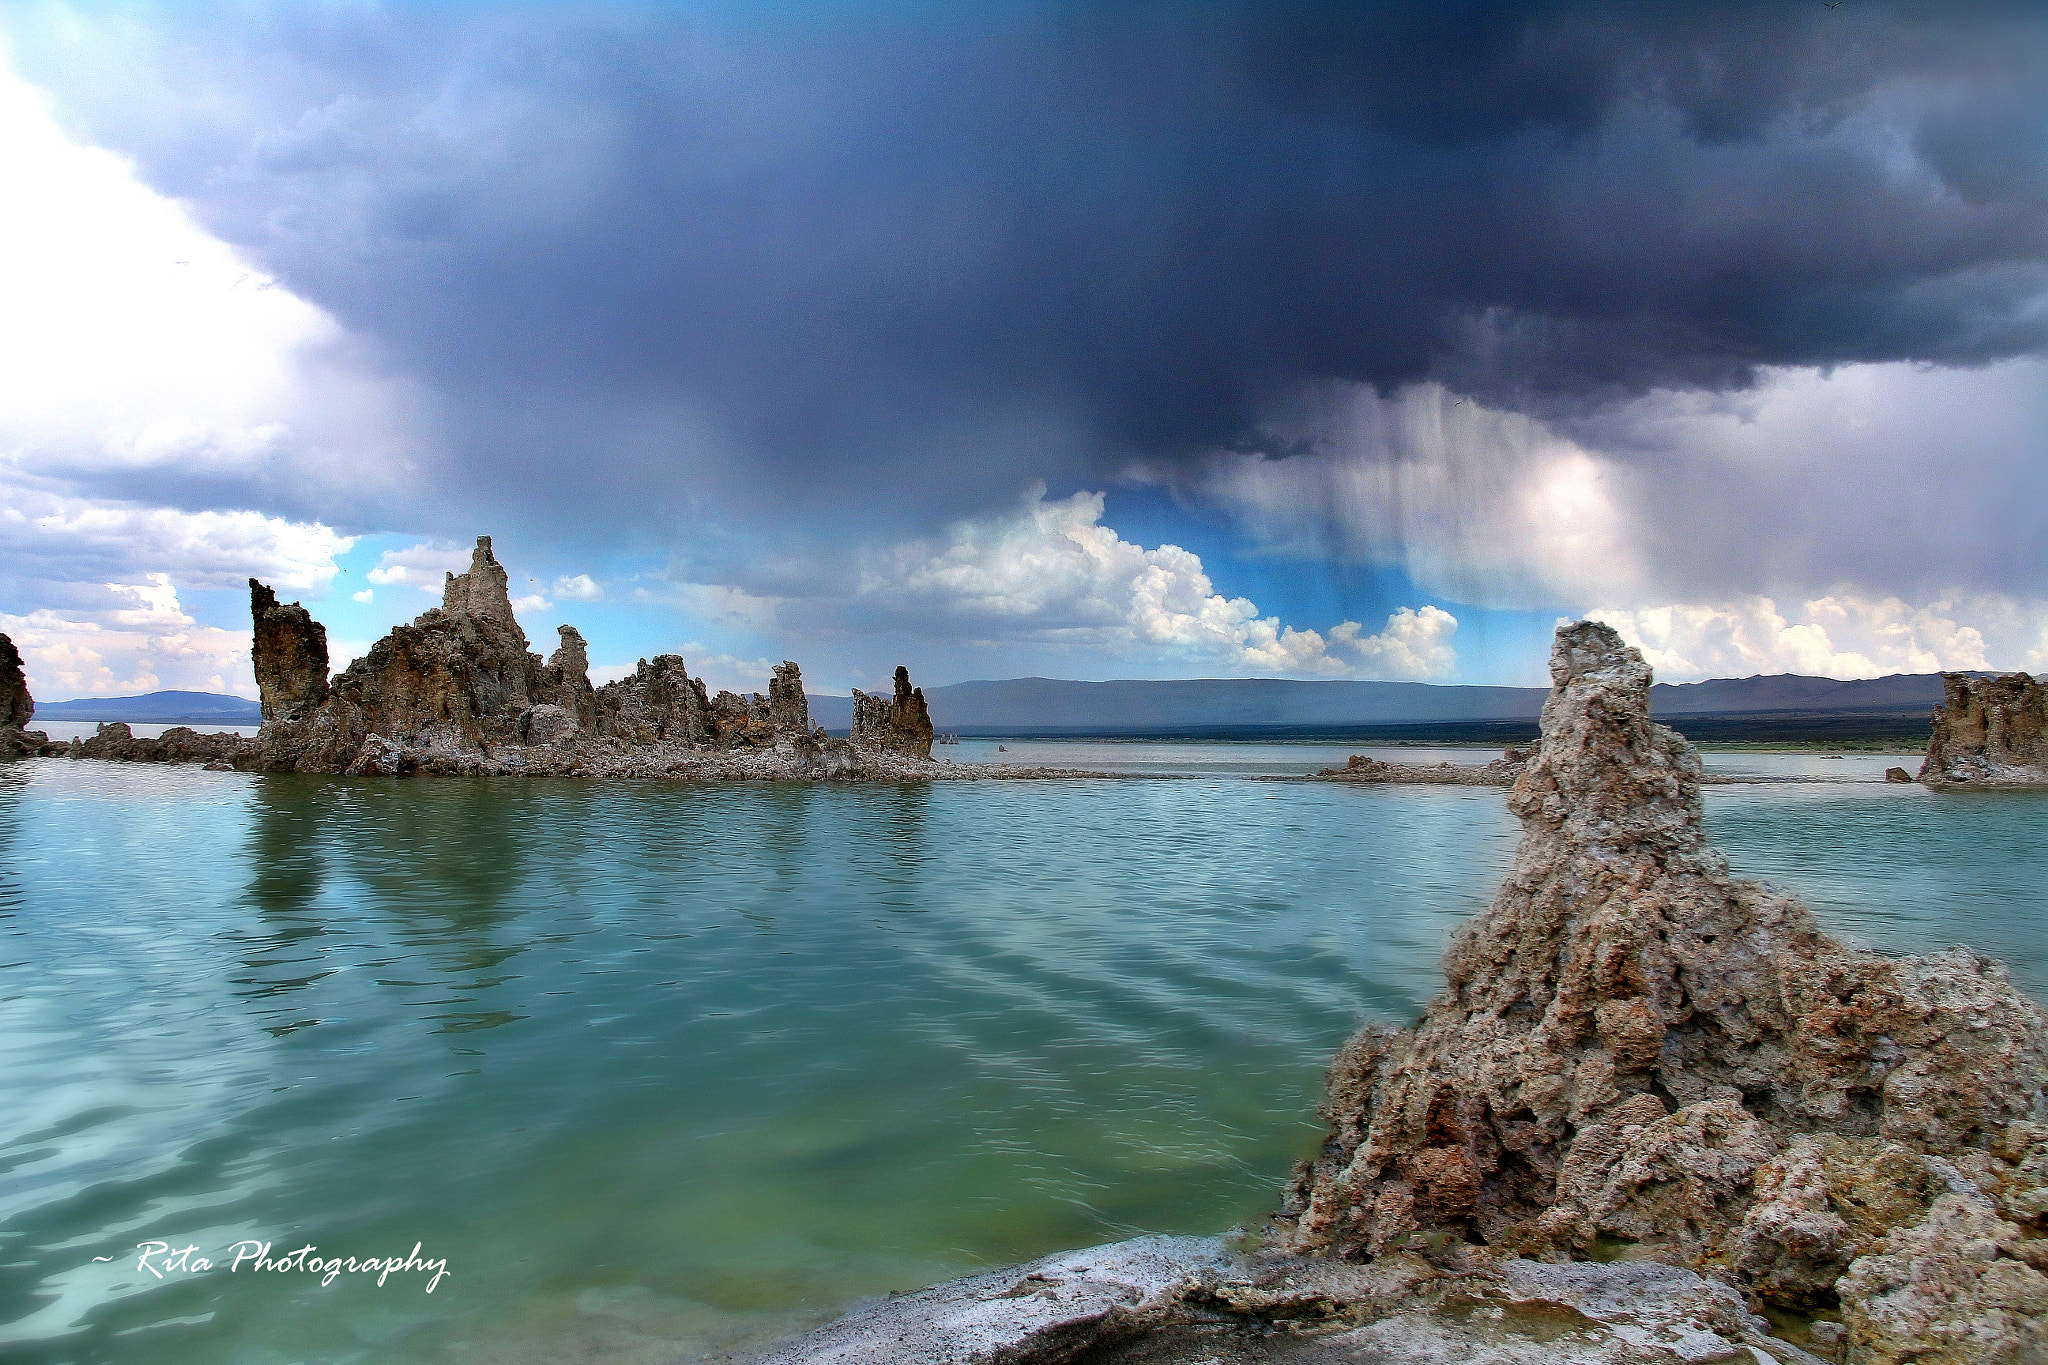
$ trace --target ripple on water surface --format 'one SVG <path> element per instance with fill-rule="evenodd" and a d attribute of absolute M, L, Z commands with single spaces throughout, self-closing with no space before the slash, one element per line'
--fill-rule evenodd
<path fill-rule="evenodd" d="M 1483 905 L 1512 851 L 1513 828 L 1495 789 L 1285 786 L 1229 780 L 875 786 L 332 780 L 48 762 L 0 767 L 0 1355 L 25 1361 L 655 1361 L 760 1339 L 867 1295 L 1138 1231 L 1207 1232 L 1265 1213 L 1290 1162 L 1314 1148 L 1314 1094 L 1331 1049 L 1362 1016 L 1406 1022 L 1436 987 L 1435 959 L 1451 926 Z M 1740 868 L 1802 891 L 1836 925 L 1886 950 L 1967 941 L 2007 955 L 2033 990 L 2043 985 L 2041 803 L 1858 786 L 1715 788 L 1709 818 Z M 149 1237 L 216 1250 L 245 1237 L 346 1255 L 445 1255 L 451 1275 L 428 1297 L 416 1272 L 375 1285 L 217 1271 L 157 1280 L 136 1270 L 132 1245 Z"/>

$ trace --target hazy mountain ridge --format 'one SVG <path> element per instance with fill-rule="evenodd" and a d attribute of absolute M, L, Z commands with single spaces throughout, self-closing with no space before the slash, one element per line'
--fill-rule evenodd
<path fill-rule="evenodd" d="M 1097 731 L 1188 730 L 1240 726 L 1267 729 L 1486 721 L 1535 721 L 1548 689 L 1414 683 L 1264 679 L 1125 680 L 1094 682 L 1024 678 L 968 682 L 925 689 L 934 724 L 944 731 Z M 1651 704 L 1658 715 L 1889 713 L 1922 717 L 1944 696 L 1939 673 L 1850 681 L 1797 675 L 1767 675 L 1653 687 Z M 841 730 L 850 722 L 850 698 L 814 696 L 809 699 L 814 722 Z"/>
<path fill-rule="evenodd" d="M 97 698 L 90 697 L 58 702 L 36 702 L 35 719 L 143 723 L 210 722 L 224 724 L 251 724 L 260 722 L 260 709 L 257 700 L 225 694 L 184 691 L 162 691 L 134 696 Z"/>
<path fill-rule="evenodd" d="M 1285 727 L 1533 721 L 1540 711 L 1547 689 L 1393 682 L 1226 679 L 1076 681 L 1034 678 L 971 681 L 925 689 L 934 724 L 944 731 L 1115 731 Z M 1943 698 L 1940 674 L 1895 675 L 1862 681 L 1785 674 L 1654 686 L 1651 706 L 1659 716 L 1866 713 L 1922 716 Z M 260 718 L 256 701 L 224 694 L 164 691 L 129 697 L 89 698 L 37 704 L 36 716 L 52 720 L 253 724 Z M 833 731 L 851 725 L 852 698 L 812 694 L 808 699 L 813 721 Z"/>

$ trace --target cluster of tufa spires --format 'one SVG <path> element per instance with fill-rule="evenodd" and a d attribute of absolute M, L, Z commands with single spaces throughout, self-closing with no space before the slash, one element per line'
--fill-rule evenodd
<path fill-rule="evenodd" d="M 494 557 L 490 537 L 479 537 L 467 572 L 447 575 L 442 605 L 395 629 L 329 682 L 325 629 L 299 604 L 279 604 L 269 587 L 250 579 L 255 668 L 264 723 L 258 742 L 261 769 L 329 772 L 490 768 L 495 762 L 533 771 L 535 747 L 568 759 L 586 745 L 610 752 L 664 746 L 699 752 L 782 754 L 825 768 L 849 768 L 863 750 L 928 762 L 933 733 L 921 691 L 909 687 L 907 670 L 898 668 L 894 701 L 858 695 L 851 741 L 833 741 L 811 724 L 800 672 L 793 661 L 776 666 L 767 694 L 710 693 L 675 654 L 641 661 L 633 675 L 597 688 L 589 680 L 586 641 L 572 626 L 559 626 L 559 646 L 546 661 L 532 651 L 510 604 L 507 571 Z"/>

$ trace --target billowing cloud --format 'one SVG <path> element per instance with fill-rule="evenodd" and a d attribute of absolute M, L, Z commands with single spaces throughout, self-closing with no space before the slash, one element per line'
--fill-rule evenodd
<path fill-rule="evenodd" d="M 1612 625 L 1636 646 L 1664 681 L 1782 673 L 1848 678 L 1954 670 L 2048 669 L 2048 601 L 1956 594 L 1918 607 L 1896 598 L 1872 598 L 1840 593 L 1782 606 L 1769 598 L 1753 597 L 1725 604 L 1684 604 L 1628 610 L 1596 609 L 1587 615 Z"/>
<path fill-rule="evenodd" d="M 1364 677 L 1395 680 L 1428 680 L 1441 678 L 1454 672 L 1457 662 L 1452 640 L 1458 625 L 1455 617 L 1435 606 L 1425 606 L 1419 609 L 1402 607 L 1390 616 L 1380 634 L 1365 637 L 1358 622 L 1343 622 L 1330 632 L 1332 646 L 1357 653 L 1356 671 Z"/>
<path fill-rule="evenodd" d="M 141 583 L 150 573 L 187 588 L 238 588 L 251 575 L 288 589 L 324 591 L 336 572 L 334 559 L 355 543 L 322 523 L 297 523 L 248 511 L 186 513 L 170 509 L 64 496 L 8 483 L 0 476 L 0 491 L 8 500 L 0 512 L 0 581 L 14 594 L 30 593 L 30 583 Z"/>
<path fill-rule="evenodd" d="M 7 299 L 6 327 L 0 330 L 0 476 L 19 486 L 80 497 L 178 504 L 188 509 L 260 510 L 310 520 L 362 509 L 406 489 L 422 400 L 413 386 L 376 374 L 334 319 L 193 223 L 186 208 L 139 183 L 122 157 L 70 141 L 57 129 L 38 94 L 0 68 L 0 177 L 16 210 L 0 217 L 0 295 Z"/>
<path fill-rule="evenodd" d="M 587 574 L 578 574 L 571 576 L 559 576 L 553 584 L 553 594 L 557 599 L 583 602 L 603 600 L 604 588 Z"/>
<path fill-rule="evenodd" d="M 1362 676 L 1418 679 L 1444 676 L 1455 669 L 1455 617 L 1434 606 L 1400 609 L 1380 634 L 1367 635 L 1358 622 L 1340 622 L 1327 635 L 1262 615 L 1252 600 L 1218 594 L 1198 555 L 1172 544 L 1149 548 L 1129 542 L 1101 522 L 1105 498 L 1091 491 L 1049 501 L 1040 487 L 1013 515 L 959 522 L 943 540 L 906 542 L 866 558 L 857 592 L 876 622 L 905 632 L 940 633 L 992 643 L 1023 641 L 1147 663 L 1171 660 L 1188 667 L 1302 676 Z"/>
<path fill-rule="evenodd" d="M 1035 669 L 1007 644 L 1219 669 L 1444 677 L 1455 623 L 1441 606 L 1750 612 L 1748 604 L 2034 593 L 2048 510 L 2048 163 L 2035 116 L 2048 96 L 2048 15 L 2022 5 L 1871 0 L 1840 6 L 1338 3 L 1066 6 L 1038 0 L 872 12 L 851 25 L 812 12 L 725 6 L 15 5 L 0 16 L 12 60 L 47 97 L 0 89 L 0 167 L 36 211 L 0 225 L 0 282 L 23 302 L 0 362 L 0 474 L 15 491 L 87 506 L 448 539 L 488 530 L 561 549 L 522 598 L 580 602 L 604 565 L 615 610 L 666 599 L 740 658 L 777 629 L 826 649 L 867 630 L 941 651 L 918 615 L 961 633 L 952 657 Z M 1051 531 L 1011 511 L 1026 488 L 1099 489 L 1139 476 L 1230 508 L 1267 551 L 1398 566 L 1410 581 L 1368 614 L 1411 603 L 1376 634 L 1290 625 L 1215 584 L 1193 554 Z M 0 606 L 86 610 L 106 583 L 188 582 L 196 551 L 178 563 L 52 564 Z M 391 560 L 373 581 L 439 593 L 439 567 Z M 1045 561 L 1045 584 L 1004 566 L 1002 540 Z M 803 575 L 822 563 L 862 570 L 864 591 Z M 612 561 L 644 551 L 669 577 L 634 580 Z"/>
<path fill-rule="evenodd" d="M 332 319 L 193 222 L 187 208 L 138 183 L 125 159 L 64 137 L 35 91 L 0 69 L 0 175 L 14 210 L 0 217 L 0 294 L 7 302 L 0 342 L 0 612 L 0 624 L 24 652 L 32 688 L 47 700 L 174 688 L 252 694 L 247 633 L 204 626 L 178 600 L 179 589 L 240 589 L 246 576 L 319 597 L 354 541 L 334 521 L 404 487 L 421 400 L 415 387 L 374 372 L 358 344 Z"/>
<path fill-rule="evenodd" d="M 875 12 L 852 24 L 809 13 L 726 6 L 23 6 L 10 17 L 17 55 L 83 137 L 134 156 L 149 183 L 190 202 L 207 227 L 435 395 L 453 443 L 409 504 L 466 531 L 485 507 L 562 539 L 664 534 L 722 511 L 815 538 L 913 534 L 1002 505 L 1036 477 L 1057 488 L 1100 487 L 1132 458 L 1172 461 L 1245 444 L 1303 386 L 1343 380 L 1387 390 L 1434 381 L 1495 410 L 1571 419 L 1647 392 L 1740 391 L 1769 369 L 1911 362 L 1963 367 L 2039 351 L 2048 337 L 2048 164 L 2031 118 L 2048 88 L 2048 18 L 2022 5 L 1868 0 L 1843 7 L 1351 4 L 1056 6 L 1020 3 Z"/>

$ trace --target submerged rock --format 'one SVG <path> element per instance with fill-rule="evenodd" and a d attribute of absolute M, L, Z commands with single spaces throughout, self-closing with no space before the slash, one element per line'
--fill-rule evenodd
<path fill-rule="evenodd" d="M 1511 786 L 1521 772 L 1529 757 L 1529 751 L 1510 747 L 1501 757 L 1480 765 L 1445 762 L 1434 765 L 1394 763 L 1377 760 L 1367 755 L 1351 755 L 1344 768 L 1325 768 L 1314 774 L 1315 779 L 1365 783 Z"/>
<path fill-rule="evenodd" d="M 1918 779 L 1930 787 L 1985 786 L 2048 786 L 2048 687 L 2025 673 L 1978 679 L 1962 673 L 1944 673 L 1945 701 L 1934 709 L 1932 736 Z"/>
<path fill-rule="evenodd" d="M 1961 947 L 1929 958 L 1882 958 L 1829 940 L 1799 901 L 1735 879 L 1701 833 L 1700 759 L 1688 743 L 1648 718 L 1649 667 L 1607 626 L 1583 622 L 1558 630 L 1541 746 L 1508 795 L 1524 829 L 1513 867 L 1491 907 L 1462 930 L 1445 956 L 1447 988 L 1412 1030 L 1364 1030 L 1343 1048 L 1331 1071 L 1324 1112 L 1332 1127 L 1321 1154 L 1298 1169 L 1276 1229 L 1285 1250 L 1368 1259 L 1410 1246 L 1450 1252 L 1472 1244 L 1552 1261 L 1623 1257 L 1698 1269 L 1730 1280 L 1760 1301 L 1803 1307 L 1839 1296 L 1852 1323 L 1877 1279 L 1845 1272 L 1936 1213 L 1947 1159 L 1969 1155 L 1992 1185 L 2018 1179 L 2003 1153 L 2047 1116 L 2048 1021 L 1995 964 Z M 1977 1241 L 1982 1271 L 2027 1300 L 2043 1226 L 2034 1220 L 2007 1243 Z M 1914 1312 L 1954 1327 L 1938 1303 Z"/>

